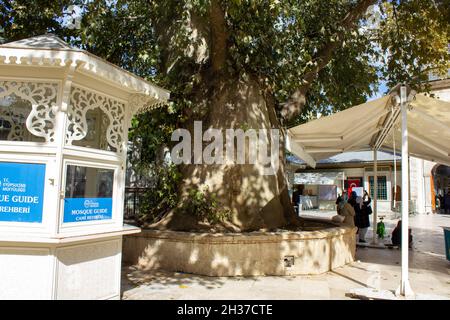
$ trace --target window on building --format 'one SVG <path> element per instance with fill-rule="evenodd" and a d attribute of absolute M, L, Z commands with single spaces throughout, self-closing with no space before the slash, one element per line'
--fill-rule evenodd
<path fill-rule="evenodd" d="M 377 181 L 378 188 L 377 197 L 378 200 L 388 200 L 387 193 L 387 180 L 386 176 L 378 176 Z M 370 175 L 369 180 L 369 185 L 370 195 L 373 199 L 374 195 L 374 177 Z"/>
<path fill-rule="evenodd" d="M 55 116 L 54 108 L 57 104 L 58 86 L 56 83 L 23 82 L 17 81 L 0 81 L 0 140 L 4 141 L 29 142 L 54 142 Z"/>
<path fill-rule="evenodd" d="M 111 198 L 112 194 L 114 175 L 114 171 L 110 169 L 105 169 L 71 165 L 67 165 L 66 187 L 65 198 Z"/>
<path fill-rule="evenodd" d="M 71 165 L 67 165 L 66 184 L 64 203 L 63 223 L 73 223 L 100 220 L 112 220 L 112 213 L 114 174 L 114 170 L 110 169 L 99 168 Z"/>
<path fill-rule="evenodd" d="M 44 138 L 33 135 L 28 129 L 26 125 L 26 121 L 32 109 L 30 102 L 15 95 L 14 93 L 0 99 L 0 140 L 11 141 L 26 141 L 45 142 Z"/>

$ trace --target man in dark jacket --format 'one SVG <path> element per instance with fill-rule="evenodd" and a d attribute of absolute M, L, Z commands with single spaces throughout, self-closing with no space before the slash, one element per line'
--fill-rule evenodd
<path fill-rule="evenodd" d="M 450 191 L 449 189 L 447 193 L 444 197 L 444 210 L 445 214 L 450 214 Z"/>
<path fill-rule="evenodd" d="M 370 221 L 369 216 L 372 212 L 370 205 L 371 199 L 366 190 L 363 198 L 357 197 L 356 201 L 355 212 L 355 224 L 358 228 L 359 242 L 365 243 L 365 236 L 370 225 Z"/>
<path fill-rule="evenodd" d="M 292 202 L 295 208 L 296 206 L 297 208 L 297 213 L 301 212 L 299 206 L 301 205 L 300 201 L 303 190 L 303 188 L 299 185 L 293 193 L 292 198 Z"/>

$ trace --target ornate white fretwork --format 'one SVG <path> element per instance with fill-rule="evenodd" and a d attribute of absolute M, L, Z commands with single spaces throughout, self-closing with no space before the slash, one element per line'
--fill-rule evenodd
<path fill-rule="evenodd" d="M 10 107 L 0 106 L 0 117 L 3 121 L 8 123 L 11 127 L 7 137 L 7 141 L 26 141 L 26 130 L 25 121 L 27 114 L 28 116 L 28 111 L 24 110 L 14 110 Z"/>
<path fill-rule="evenodd" d="M 154 109 L 162 106 L 168 103 L 166 102 L 168 101 L 158 99 L 154 97 L 148 95 L 140 94 L 133 94 L 130 98 L 129 102 L 131 109 L 132 114 L 138 114 L 153 110 Z"/>
<path fill-rule="evenodd" d="M 119 152 L 122 152 L 122 145 L 125 138 L 123 130 L 124 126 L 125 105 L 118 101 L 104 95 L 73 85 L 71 90 L 70 99 L 70 103 L 68 113 L 68 120 L 69 124 L 66 136 L 66 143 L 71 145 L 73 140 L 81 140 L 87 135 L 88 127 L 86 117 L 87 111 L 92 110 L 96 108 L 100 108 L 110 121 L 106 131 L 106 138 L 109 145 Z"/>
<path fill-rule="evenodd" d="M 9 81 L 0 81 L 0 99 L 6 100 L 14 95 L 24 100 L 28 101 L 31 105 L 31 111 L 26 119 L 26 127 L 30 133 L 36 136 L 45 138 L 46 142 L 54 142 L 55 115 L 54 111 L 57 101 L 58 85 L 55 83 L 31 82 Z M 9 117 L 9 119 L 3 118 L 12 124 L 12 129 L 10 134 L 12 139 L 19 141 L 23 141 L 23 132 L 17 126 L 19 125 L 18 118 L 14 115 L 17 110 L 11 112 L 7 106 L 2 106 L 2 117 Z"/>

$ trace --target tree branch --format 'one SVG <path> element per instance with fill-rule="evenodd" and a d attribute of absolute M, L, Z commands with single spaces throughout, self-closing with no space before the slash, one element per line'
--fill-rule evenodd
<path fill-rule="evenodd" d="M 218 0 L 212 0 L 211 3 L 209 13 L 211 25 L 211 58 L 213 71 L 216 72 L 220 71 L 224 68 L 226 60 L 227 54 L 227 48 L 228 34 L 225 21 L 225 14 Z"/>
<path fill-rule="evenodd" d="M 298 88 L 291 96 L 289 100 L 282 105 L 281 115 L 284 120 L 287 121 L 291 120 L 299 115 L 306 103 L 306 95 L 312 84 L 317 78 L 320 71 L 331 61 L 333 52 L 341 45 L 343 40 L 342 37 L 343 33 L 338 31 L 334 36 L 329 38 L 335 40 L 326 42 L 323 46 L 313 57 L 312 61 L 317 61 L 311 69 L 303 76 L 301 85 Z M 377 2 L 377 0 L 362 0 L 349 12 L 348 12 L 339 25 L 345 29 L 351 29 L 356 27 L 358 22 L 363 16 L 369 7 Z"/>

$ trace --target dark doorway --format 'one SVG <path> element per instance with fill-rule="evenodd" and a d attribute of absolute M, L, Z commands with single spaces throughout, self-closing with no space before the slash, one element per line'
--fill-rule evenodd
<path fill-rule="evenodd" d="M 434 207 L 437 213 L 450 213 L 450 167 L 445 165 L 436 165 L 432 171 L 433 177 L 432 181 L 434 185 L 432 189 L 432 195 L 434 202 Z"/>

